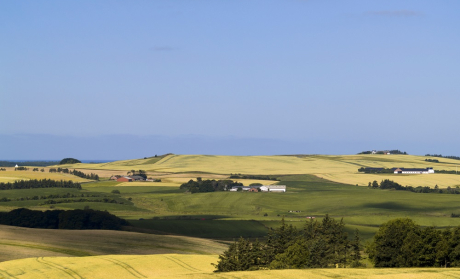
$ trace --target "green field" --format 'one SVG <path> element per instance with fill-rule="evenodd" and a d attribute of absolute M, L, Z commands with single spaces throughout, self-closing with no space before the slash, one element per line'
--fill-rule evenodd
<path fill-rule="evenodd" d="M 65 256 L 77 257 L 86 256 L 114 254 L 133 255 L 142 255 L 172 253 L 181 254 L 215 254 L 220 253 L 226 248 L 225 244 L 201 238 L 197 238 L 178 236 L 149 234 L 133 232 L 119 231 L 95 230 L 58 230 L 25 228 L 0 225 L 0 261 L 5 261 L 24 258 L 50 256 L 50 257 Z"/>

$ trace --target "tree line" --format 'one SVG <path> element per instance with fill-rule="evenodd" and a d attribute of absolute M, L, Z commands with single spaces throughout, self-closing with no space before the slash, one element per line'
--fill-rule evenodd
<path fill-rule="evenodd" d="M 427 154 L 424 156 L 436 157 L 445 158 L 457 160 L 460 160 L 460 157 L 458 156 L 444 156 L 440 154 Z"/>
<path fill-rule="evenodd" d="M 26 161 L 20 162 L 4 161 L 0 161 L 0 167 L 15 167 L 18 163 L 25 164 L 28 166 L 33 166 L 44 167 L 58 164 L 60 162 L 56 161 Z"/>
<path fill-rule="evenodd" d="M 24 189 L 39 188 L 71 188 L 82 189 L 81 184 L 70 180 L 68 181 L 61 180 L 59 181 L 48 179 L 39 180 L 35 179 L 36 180 L 24 180 L 16 181 L 12 183 L 10 182 L 4 183 L 0 183 L 0 190 Z"/>
<path fill-rule="evenodd" d="M 371 243 L 367 246 L 365 250 L 368 254 L 370 260 L 374 263 L 375 267 L 460 267 L 460 227 L 441 229 L 434 227 L 427 227 L 423 228 L 408 218 L 402 218 L 389 221 L 380 226 Z"/>
<path fill-rule="evenodd" d="M 39 200 L 69 198 L 74 198 L 95 197 L 108 197 L 95 194 L 75 194 L 67 193 L 65 194 L 57 194 L 43 195 L 39 196 L 37 195 L 30 197 L 29 196 L 25 197 L 20 197 L 12 199 L 11 199 L 4 197 L 0 199 L 0 202 L 18 201 Z"/>
<path fill-rule="evenodd" d="M 38 205 L 58 204 L 63 203 L 71 203 L 90 202 L 110 203 L 119 204 L 124 204 L 124 202 L 123 201 L 119 201 L 115 199 L 104 197 L 106 198 L 98 199 L 90 199 L 86 198 L 72 199 L 66 199 L 56 200 L 52 199 L 48 200 Z"/>
<path fill-rule="evenodd" d="M 389 152 L 391 154 L 408 155 L 406 151 L 403 152 L 399 150 L 390 150 L 386 151 L 387 152 Z M 359 153 L 358 154 L 358 155 L 365 154 L 371 154 L 374 152 L 372 151 L 363 151 Z M 385 154 L 385 152 L 385 151 L 376 151 L 376 154 Z"/>
<path fill-rule="evenodd" d="M 445 189 L 441 189 L 436 185 L 434 189 L 428 186 L 419 186 L 415 187 L 411 186 L 403 186 L 398 183 L 388 179 L 384 179 L 386 180 L 382 180 L 380 184 L 375 180 L 371 183 L 371 182 L 368 183 L 368 187 L 371 188 L 386 189 L 390 189 L 408 191 L 418 193 L 435 193 L 456 194 L 460 194 L 460 189 L 456 188 L 453 188 L 449 186 Z"/>
<path fill-rule="evenodd" d="M 243 184 L 241 183 L 230 180 L 201 180 L 203 179 L 199 177 L 198 176 L 197 181 L 192 180 L 192 179 L 187 182 L 180 185 L 180 189 L 192 193 L 206 192 L 223 191 L 229 190 L 231 187 L 236 186 L 243 186 Z"/>
<path fill-rule="evenodd" d="M 74 169 L 73 171 L 68 169 L 69 168 L 62 168 L 58 167 L 60 168 L 50 168 L 49 171 L 51 173 L 63 173 L 70 174 L 83 178 L 93 180 L 99 180 L 99 176 L 98 175 L 93 173 L 89 174 L 86 174 L 80 171 Z"/>
<path fill-rule="evenodd" d="M 359 232 L 357 229 L 353 239 L 349 240 L 344 228 L 343 220 L 337 221 L 326 215 L 321 222 L 312 219 L 306 222 L 304 228 L 300 230 L 292 226 L 285 223 L 283 217 L 281 227 L 274 229 L 270 229 L 266 242 L 263 243 L 258 241 L 252 242 L 247 239 L 242 238 L 230 245 L 229 249 L 219 256 L 218 263 L 214 265 L 217 272 L 269 269 L 304 268 L 351 267 L 360 266 L 361 255 L 360 238 Z"/>
<path fill-rule="evenodd" d="M 231 174 L 229 178 L 234 179 L 246 179 L 263 180 L 271 180 L 280 181 L 276 176 L 262 175 L 244 175 L 238 174 L 234 173 L 236 174 Z"/>
<path fill-rule="evenodd" d="M 110 212 L 89 209 L 81 210 L 77 209 L 73 210 L 49 210 L 44 212 L 36 210 L 32 210 L 23 208 L 19 208 L 8 212 L 0 212 L 0 224 L 7 225 L 34 228 L 59 229 L 76 229 L 80 230 L 85 229 L 93 229 L 120 230 L 124 226 L 130 225 L 127 221 L 109 213 Z"/>
<path fill-rule="evenodd" d="M 374 168 L 366 167 L 362 167 L 358 169 L 358 172 L 369 173 L 394 173 L 395 168 Z"/>

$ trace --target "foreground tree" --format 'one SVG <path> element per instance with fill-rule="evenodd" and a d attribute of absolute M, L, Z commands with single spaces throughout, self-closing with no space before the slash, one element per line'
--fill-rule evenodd
<path fill-rule="evenodd" d="M 349 241 L 345 232 L 343 220 L 337 221 L 326 215 L 321 222 L 311 219 L 305 225 L 303 230 L 299 230 L 291 225 L 286 224 L 283 217 L 281 221 L 281 226 L 275 229 L 270 229 L 266 243 L 252 243 L 242 238 L 230 246 L 229 250 L 224 252 L 219 258 L 219 262 L 216 266 L 216 271 L 233 271 L 263 269 L 306 268 L 347 267 L 354 261 L 359 263 L 360 257 L 359 232 L 355 239 L 356 243 Z"/>

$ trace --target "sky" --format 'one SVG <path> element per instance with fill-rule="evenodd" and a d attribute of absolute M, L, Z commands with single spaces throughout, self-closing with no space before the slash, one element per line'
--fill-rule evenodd
<path fill-rule="evenodd" d="M 458 120 L 460 99 L 460 1 L 447 1 L 251 0 L 61 1 L 0 1 L 0 159 L 59 159 L 72 156 L 82 159 L 127 159 L 166 153 L 188 154 L 253 155 L 291 154 L 354 154 L 364 150 L 381 149 L 399 149 L 412 154 L 440 153 L 460 156 Z"/>

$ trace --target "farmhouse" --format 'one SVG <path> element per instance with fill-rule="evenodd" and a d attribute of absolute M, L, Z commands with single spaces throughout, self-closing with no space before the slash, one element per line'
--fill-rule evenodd
<path fill-rule="evenodd" d="M 130 182 L 134 181 L 133 178 L 126 176 L 125 176 L 118 178 L 117 181 L 120 182 Z"/>
<path fill-rule="evenodd" d="M 420 168 L 398 168 L 394 170 L 395 175 L 396 174 L 427 174 L 434 173 L 436 172 L 432 169 L 434 168 L 424 168 L 426 169 Z"/>
<path fill-rule="evenodd" d="M 131 176 L 128 176 L 131 178 L 136 181 L 144 181 L 145 180 L 144 177 L 140 176 L 135 175 Z"/>

